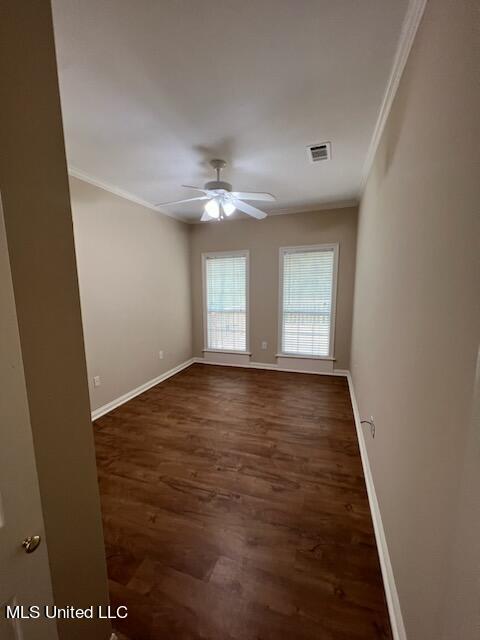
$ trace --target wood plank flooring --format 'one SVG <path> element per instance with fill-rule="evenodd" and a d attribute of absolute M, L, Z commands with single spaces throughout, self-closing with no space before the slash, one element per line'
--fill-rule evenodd
<path fill-rule="evenodd" d="M 130 616 L 117 627 L 132 640 L 363 640 L 391 638 L 383 587 L 359 453 L 347 383 L 344 378 L 195 364 L 93 423 L 94 429 L 112 605 L 127 604 Z"/>

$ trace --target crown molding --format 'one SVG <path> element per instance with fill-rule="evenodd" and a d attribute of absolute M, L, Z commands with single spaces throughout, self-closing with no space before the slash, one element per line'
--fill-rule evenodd
<path fill-rule="evenodd" d="M 424 12 L 428 0 L 410 0 L 403 23 L 392 68 L 363 167 L 360 189 L 360 196 L 362 195 L 367 181 L 380 140 L 398 88 L 416 33 Z M 144 200 L 131 193 L 113 185 L 100 180 L 70 165 L 68 169 L 69 175 L 130 201 L 182 222 L 195 225 L 201 221 L 188 219 L 159 208 L 152 203 Z M 344 208 L 358 206 L 358 199 L 338 202 L 326 203 L 308 207 L 287 208 L 269 212 L 268 216 Z"/>
<path fill-rule="evenodd" d="M 338 201 L 322 203 L 314 205 L 299 207 L 293 207 L 274 210 L 267 213 L 270 216 L 303 213 L 346 208 L 356 207 L 359 203 L 358 199 L 349 199 L 351 200 Z"/>
<path fill-rule="evenodd" d="M 142 199 L 135 195 L 116 186 L 98 179 L 70 165 L 68 167 L 68 174 L 73 177 L 120 197 L 150 209 L 159 213 L 183 222 L 188 222 L 183 218 L 166 211 L 157 206 L 152 203 Z"/>
<path fill-rule="evenodd" d="M 424 12 L 427 0 L 410 0 L 403 23 L 395 56 L 390 76 L 379 112 L 364 164 L 362 174 L 362 179 L 360 193 L 363 193 L 384 128 L 388 117 L 409 55 L 413 44 L 416 33 Z"/>
<path fill-rule="evenodd" d="M 167 216 L 188 224 L 199 224 L 200 220 L 186 218 L 166 211 L 156 206 L 150 202 L 142 199 L 135 195 L 116 186 L 98 179 L 84 172 L 73 166 L 69 165 L 68 170 L 69 175 L 82 181 L 102 189 L 113 194 Z M 339 201 L 330 203 L 324 203 L 307 207 L 287 208 L 269 212 L 268 216 L 291 214 L 353 207 L 358 206 L 358 200 Z"/>

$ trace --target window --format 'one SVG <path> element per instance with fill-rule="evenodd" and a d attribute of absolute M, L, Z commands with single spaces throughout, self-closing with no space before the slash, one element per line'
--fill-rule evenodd
<path fill-rule="evenodd" d="M 207 350 L 234 351 L 247 352 L 247 330 L 248 320 L 247 315 L 248 303 L 248 251 L 228 253 L 212 253 L 203 255 L 204 299 L 204 311 L 205 345 Z"/>
<path fill-rule="evenodd" d="M 338 249 L 337 245 L 320 245 L 316 246 L 280 248 L 280 320 L 281 354 L 315 357 L 332 357 L 335 309 L 337 262 Z"/>

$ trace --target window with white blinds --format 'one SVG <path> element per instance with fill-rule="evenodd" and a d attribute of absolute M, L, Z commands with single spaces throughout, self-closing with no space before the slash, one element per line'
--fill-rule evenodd
<path fill-rule="evenodd" d="M 204 254 L 204 315 L 206 348 L 211 350 L 234 351 L 245 352 L 247 348 L 247 334 L 248 260 L 248 251 L 230 253 Z"/>
<path fill-rule="evenodd" d="M 282 248 L 280 252 L 281 260 L 281 289 L 280 293 L 281 303 L 280 307 L 281 319 L 281 353 L 288 355 L 297 355 L 319 357 L 333 357 L 333 321 L 335 313 L 335 294 L 337 263 L 337 245 L 320 245 L 319 246 Z"/>

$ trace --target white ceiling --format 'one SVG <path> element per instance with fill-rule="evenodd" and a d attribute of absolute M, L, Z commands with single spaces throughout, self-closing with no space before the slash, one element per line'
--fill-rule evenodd
<path fill-rule="evenodd" d="M 223 177 L 233 183 L 235 190 L 259 190 L 274 193 L 278 201 L 264 210 L 276 212 L 306 209 L 354 200 L 359 196 L 363 167 L 389 77 L 408 0 L 119 0 L 53 0 L 62 106 L 69 166 L 110 187 L 120 189 L 152 204 L 194 195 L 180 184 L 200 185 L 214 177 L 207 160 L 217 156 L 230 162 Z M 305 149 L 308 144 L 331 140 L 332 161 L 310 164 Z M 201 204 L 170 207 L 168 213 L 191 220 L 200 218 Z"/>

